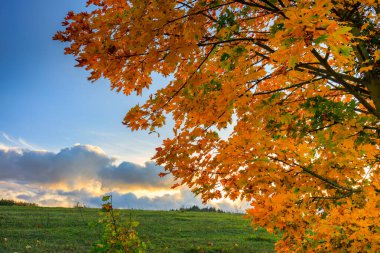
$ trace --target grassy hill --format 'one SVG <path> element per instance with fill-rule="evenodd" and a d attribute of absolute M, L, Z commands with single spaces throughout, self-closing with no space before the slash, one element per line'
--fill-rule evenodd
<path fill-rule="evenodd" d="M 132 218 L 140 223 L 138 227 L 138 232 L 141 239 L 148 243 L 149 252 L 261 252 L 273 252 L 274 245 L 276 238 L 262 230 L 254 231 L 249 225 L 249 221 L 238 214 L 195 212 L 165 211 L 123 210 L 124 219 Z M 31 252 L 41 253 L 46 252 L 87 252 L 91 246 L 101 235 L 101 227 L 97 223 L 99 209 L 23 207 L 24 206 L 0 206 L 0 253 L 16 252 L 20 253 Z M 90 228 L 89 223 L 95 224 Z"/>

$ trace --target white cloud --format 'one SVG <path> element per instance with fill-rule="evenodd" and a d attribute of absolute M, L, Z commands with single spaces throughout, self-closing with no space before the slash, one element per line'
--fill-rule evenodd
<path fill-rule="evenodd" d="M 101 188 L 108 190 L 115 188 L 137 187 L 144 188 L 159 188 L 168 187 L 173 183 L 170 177 L 162 178 L 157 176 L 163 169 L 152 162 L 147 162 L 144 167 L 127 161 L 115 166 L 114 159 L 108 156 L 103 150 L 98 147 L 87 145 L 76 145 L 72 147 L 62 149 L 58 153 L 37 151 L 25 149 L 0 149 L 0 180 L 5 180 L 23 183 L 34 183 L 53 186 L 56 185 L 73 190 L 78 190 L 91 184 L 98 182 Z"/>
<path fill-rule="evenodd" d="M 2 194 L 1 198 L 10 198 L 15 200 L 36 203 L 42 206 L 51 206 L 72 207 L 76 205 L 77 203 L 84 204 L 88 207 L 101 207 L 101 198 L 102 194 L 97 195 L 85 189 L 69 191 L 58 189 L 54 189 L 43 187 L 38 187 L 34 185 L 26 185 L 10 182 L 0 181 L 0 190 Z M 141 209 L 148 210 L 163 210 L 178 209 L 184 207 L 190 207 L 194 205 L 201 207 L 203 206 L 202 201 L 196 197 L 188 190 L 183 189 L 174 194 L 167 194 L 160 196 L 152 197 L 142 196 L 138 197 L 134 192 L 121 193 L 117 192 L 112 192 L 113 198 L 113 204 L 115 208 Z M 211 203 L 207 205 L 227 211 L 236 212 L 242 212 L 244 209 L 241 204 L 232 204 L 226 200 L 218 203 Z"/>
<path fill-rule="evenodd" d="M 188 190 L 184 188 L 173 190 L 169 188 L 174 182 L 171 176 L 161 178 L 157 175 L 164 170 L 161 166 L 156 166 L 152 161 L 141 165 L 125 161 L 115 165 L 115 159 L 109 156 L 100 148 L 95 146 L 78 144 L 72 147 L 62 149 L 58 152 L 39 151 L 33 150 L 0 146 L 0 198 L 9 198 L 33 202 L 46 206 L 72 206 L 78 202 L 94 207 L 100 205 L 101 196 L 108 192 L 113 192 L 115 207 L 142 209 L 177 209 L 181 207 L 189 207 L 193 205 L 202 206 L 201 200 L 197 198 Z M 230 210 L 235 210 L 234 204 L 227 201 L 213 202 L 214 206 Z"/>

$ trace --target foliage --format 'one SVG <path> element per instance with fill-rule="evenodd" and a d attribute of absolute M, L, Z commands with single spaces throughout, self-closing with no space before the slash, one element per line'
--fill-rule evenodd
<path fill-rule="evenodd" d="M 120 215 L 120 211 L 114 209 L 112 205 L 112 195 L 105 195 L 102 199 L 103 203 L 102 208 L 100 215 L 99 223 L 102 223 L 104 227 L 103 235 L 100 241 L 95 243 L 93 249 L 92 247 L 92 252 L 122 253 L 142 253 L 146 252 L 146 244 L 139 239 L 136 229 L 139 223 L 131 219 L 127 222 L 122 223 Z"/>
<path fill-rule="evenodd" d="M 93 82 L 101 77 L 109 78 L 112 88 L 129 95 L 133 92 L 140 94 L 150 87 L 152 71 L 174 79 L 149 97 L 145 104 L 132 107 L 123 122 L 133 130 L 146 129 L 152 132 L 165 124 L 165 117 L 170 114 L 174 120 L 174 137 L 166 139 L 155 155 L 155 160 L 177 179 L 179 185 L 187 185 L 205 201 L 225 197 L 233 200 L 239 198 L 252 202 L 252 208 L 248 212 L 254 226 L 265 226 L 269 231 L 284 232 L 276 247 L 282 252 L 306 251 L 325 252 L 375 252 L 380 251 L 380 221 L 379 212 L 380 198 L 379 155 L 380 133 L 380 81 L 379 18 L 380 8 L 377 0 L 185 0 L 150 1 L 140 0 L 89 0 L 91 11 L 79 13 L 69 12 L 63 24 L 66 29 L 57 33 L 55 39 L 70 43 L 65 52 L 75 56 L 79 66 L 91 71 L 89 79 Z"/>
<path fill-rule="evenodd" d="M 0 206 L 38 206 L 38 205 L 34 203 L 30 203 L 21 201 L 17 201 L 6 199 L 0 199 Z"/>
<path fill-rule="evenodd" d="M 181 211 L 187 211 L 204 212 L 213 212 L 224 213 L 224 211 L 220 209 L 216 209 L 215 207 L 205 207 L 201 208 L 195 205 L 191 206 L 193 207 L 184 208 L 186 207 L 182 207 L 178 210 Z M 175 211 L 174 209 L 173 211 Z"/>
<path fill-rule="evenodd" d="M 133 217 L 141 224 L 137 227 L 139 237 L 147 243 L 147 251 L 152 253 L 165 252 L 169 253 L 186 252 L 192 250 L 203 249 L 207 252 L 222 252 L 229 253 L 242 252 L 251 253 L 253 248 L 257 252 L 274 252 L 274 244 L 278 238 L 268 233 L 263 229 L 253 231 L 249 224 L 248 220 L 242 219 L 242 215 L 221 213 L 164 211 L 130 210 L 120 210 L 122 216 L 128 216 L 131 212 Z M 99 209 L 89 208 L 83 209 L 84 223 L 78 210 L 74 208 L 19 207 L 0 206 L 0 252 L 14 252 L 47 253 L 55 252 L 64 253 L 81 253 L 88 252 L 92 245 L 103 233 L 102 225 L 97 222 L 99 217 Z M 50 217 L 49 226 L 45 225 L 47 221 L 47 213 Z M 89 229 L 88 223 L 97 224 L 93 228 Z M 32 247 L 26 251 L 28 245 Z"/>

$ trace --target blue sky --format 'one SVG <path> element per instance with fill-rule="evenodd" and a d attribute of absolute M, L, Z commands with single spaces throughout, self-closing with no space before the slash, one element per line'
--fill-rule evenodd
<path fill-rule="evenodd" d="M 157 174 L 164 169 L 155 165 L 150 159 L 163 139 L 172 133 L 169 126 L 160 130 L 161 138 L 154 134 L 150 135 L 146 132 L 132 132 L 121 123 L 128 109 L 138 103 L 142 103 L 149 93 L 145 93 L 143 97 L 131 96 L 127 97 L 110 90 L 109 84 L 105 79 L 90 84 L 85 70 L 73 67 L 76 63 L 71 56 L 64 55 L 64 44 L 51 40 L 56 31 L 62 29 L 61 24 L 68 11 L 83 11 L 86 1 L 81 0 L 2 0 L 0 11 L 0 173 L 0 197 L 32 202 L 45 206 L 72 206 L 78 202 L 91 206 L 99 206 L 101 195 L 110 192 L 114 192 L 115 206 L 120 207 L 151 209 L 169 209 L 202 204 L 185 186 L 175 190 L 169 189 L 173 182 L 171 176 L 160 179 Z M 169 81 L 154 74 L 152 88 L 154 90 L 164 85 Z M 226 209 L 235 210 L 237 205 L 224 200 L 211 204 Z"/>
<path fill-rule="evenodd" d="M 152 156 L 155 146 L 159 145 L 160 141 L 157 136 L 149 135 L 145 132 L 132 132 L 121 124 L 122 119 L 130 107 L 137 103 L 144 101 L 142 97 L 128 96 L 111 91 L 107 81 L 101 80 L 94 83 L 88 82 L 85 70 L 73 67 L 76 63 L 72 57 L 63 54 L 64 44 L 51 39 L 57 30 L 62 29 L 61 24 L 67 12 L 71 10 L 77 11 L 83 10 L 86 1 L 74 0 L 61 1 L 57 0 L 3 0 L 0 12 L 1 47 L 0 68 L 0 131 L 15 139 L 21 138 L 32 146 L 41 149 L 57 151 L 63 147 L 67 147 L 76 143 L 89 144 L 102 147 L 106 152 L 134 162 L 142 163 Z M 155 76 L 153 87 L 162 85 L 167 82 L 162 78 Z"/>

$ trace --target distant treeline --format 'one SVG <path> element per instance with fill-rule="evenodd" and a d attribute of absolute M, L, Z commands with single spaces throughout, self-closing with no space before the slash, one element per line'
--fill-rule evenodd
<path fill-rule="evenodd" d="M 205 212 L 209 212 L 226 213 L 223 210 L 214 208 L 215 207 L 207 207 L 201 208 L 195 205 L 194 206 L 186 208 L 184 207 L 179 208 L 181 209 L 172 209 L 172 211 L 188 211 Z"/>
<path fill-rule="evenodd" d="M 38 206 L 37 204 L 33 203 L 24 202 L 20 201 L 16 201 L 7 199 L 1 199 L 0 202 L 0 206 Z"/>

